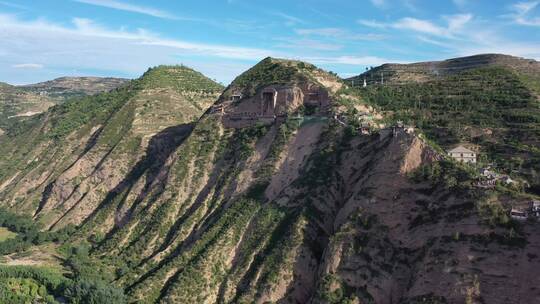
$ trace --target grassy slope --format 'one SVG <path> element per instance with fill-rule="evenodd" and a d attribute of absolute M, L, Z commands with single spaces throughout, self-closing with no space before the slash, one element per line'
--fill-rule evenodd
<path fill-rule="evenodd" d="M 0 227 L 0 242 L 2 242 L 8 239 L 12 239 L 12 238 L 16 237 L 17 234 L 10 231 L 6 228 L 2 227 Z"/>

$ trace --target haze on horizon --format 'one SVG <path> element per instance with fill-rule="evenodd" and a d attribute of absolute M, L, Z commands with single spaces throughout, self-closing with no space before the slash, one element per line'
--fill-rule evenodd
<path fill-rule="evenodd" d="M 170 1 L 100 0 L 25 1 L 3 0 L 0 5 L 0 81 L 16 84 L 34 83 L 62 76 L 105 76 L 135 78 L 149 67 L 161 64 L 186 64 L 225 84 L 255 63 L 267 56 L 299 59 L 311 62 L 345 77 L 361 73 L 365 68 L 388 62 L 411 62 L 443 59 L 481 53 L 501 53 L 540 60 L 540 0 L 489 1 L 485 0 L 447 0 L 443 1 L 411 0 L 376 0 L 354 1 L 349 0 L 277 1 L 272 2 L 239 0 L 193 1 L 174 3 Z"/>

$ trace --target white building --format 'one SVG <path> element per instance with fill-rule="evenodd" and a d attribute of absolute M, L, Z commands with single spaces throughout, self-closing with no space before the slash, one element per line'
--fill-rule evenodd
<path fill-rule="evenodd" d="M 468 163 L 473 163 L 473 164 L 477 162 L 477 156 L 476 152 L 473 151 L 462 146 L 460 146 L 448 151 L 448 155 L 458 161 Z"/>
<path fill-rule="evenodd" d="M 524 211 L 517 209 L 512 208 L 512 209 L 510 214 L 513 219 L 521 221 L 527 220 L 527 213 Z"/>

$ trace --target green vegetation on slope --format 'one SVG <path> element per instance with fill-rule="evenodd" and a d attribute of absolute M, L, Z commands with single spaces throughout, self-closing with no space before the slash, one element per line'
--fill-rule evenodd
<path fill-rule="evenodd" d="M 4 83 L 0 83 L 0 128 L 13 132 L 19 122 L 28 120 L 28 118 L 44 112 L 51 107 L 57 104 L 61 104 L 68 100 L 76 98 L 81 98 L 103 92 L 107 92 L 120 86 L 128 80 L 123 79 L 90 77 L 65 77 L 41 83 L 23 86 L 13 86 Z"/>
<path fill-rule="evenodd" d="M 11 304 L 42 303 L 52 304 L 53 303 L 58 303 L 53 296 L 61 294 L 68 281 L 62 274 L 55 270 L 41 267 L 15 266 L 0 266 L 0 299 L 2 303 Z"/>
<path fill-rule="evenodd" d="M 11 231 L 4 227 L 0 227 L 0 243 L 6 240 L 14 238 L 17 234 Z"/>
<path fill-rule="evenodd" d="M 161 89 L 169 87 L 179 91 L 189 91 L 214 92 L 223 90 L 223 86 L 208 78 L 201 73 L 192 69 L 181 65 L 183 66 L 159 66 L 154 68 L 150 68 L 141 78 L 141 86 L 148 89 Z"/>
<path fill-rule="evenodd" d="M 254 95 L 257 89 L 264 85 L 281 84 L 293 83 L 307 79 L 306 76 L 299 72 L 299 68 L 311 70 L 316 68 L 314 66 L 300 62 L 276 59 L 268 57 L 235 79 L 232 84 L 233 86 L 242 88 L 245 94 Z"/>
<path fill-rule="evenodd" d="M 136 82 L 128 87 L 116 90 L 112 92 L 84 98 L 71 100 L 63 104 L 53 108 L 51 112 L 51 118 L 52 127 L 48 135 L 49 136 L 57 139 L 62 138 L 86 124 L 90 122 L 95 125 L 105 122 L 111 114 L 118 110 L 121 106 L 135 94 L 136 90 Z"/>
<path fill-rule="evenodd" d="M 75 229 L 72 225 L 65 228 L 54 232 L 44 231 L 41 230 L 42 227 L 33 220 L 30 216 L 24 215 L 19 215 L 11 212 L 3 208 L 0 208 L 0 227 L 7 229 L 15 235 L 0 242 L 0 255 L 4 255 L 24 251 L 34 245 L 40 245 L 49 242 L 64 242 Z"/>
<path fill-rule="evenodd" d="M 75 246 L 64 244 L 65 265 L 71 272 L 64 274 L 57 269 L 46 267 L 20 266 L 0 266 L 0 299 L 2 303 L 20 304 L 25 303 L 57 303 L 55 297 L 61 296 L 71 303 L 125 303 L 125 298 L 122 291 L 109 284 L 113 278 L 109 273 L 99 272 L 98 262 L 89 257 L 88 247 L 83 244 Z M 3 209 L 0 212 L 0 226 L 19 233 L 16 237 L 0 242 L 0 255 L 22 252 L 36 245 L 53 242 L 59 245 L 65 242 L 74 231 L 74 227 L 70 226 L 55 232 L 41 231 L 39 226 L 28 216 L 15 214 Z"/>
<path fill-rule="evenodd" d="M 61 246 L 66 268 L 72 273 L 66 275 L 68 282 L 61 291 L 47 291 L 53 296 L 62 296 L 70 303 L 122 303 L 125 299 L 120 289 L 115 289 L 111 282 L 138 265 L 148 247 L 148 242 L 157 234 L 162 238 L 166 237 L 170 223 L 162 220 L 179 206 L 172 204 L 165 204 L 157 210 L 155 216 L 147 219 L 142 201 L 131 201 L 132 197 L 126 198 L 135 183 L 148 179 L 147 189 L 153 187 L 151 181 L 160 169 L 158 163 L 165 160 L 192 130 L 189 119 L 198 119 L 209 104 L 215 100 L 222 87 L 199 73 L 184 67 L 162 67 L 151 69 L 142 77 L 121 88 L 111 92 L 89 97 L 73 99 L 29 120 L 32 124 L 19 123 L 15 132 L 11 132 L 0 140 L 9 140 L 11 145 L 1 145 L 0 180 L 5 181 L 19 172 L 20 176 L 45 175 L 52 177 L 43 184 L 54 182 L 75 160 L 83 158 L 85 154 L 99 153 L 103 150 L 109 151 L 107 157 L 125 165 L 118 174 L 126 185 L 121 194 L 108 204 L 106 200 L 114 195 L 95 185 L 87 183 L 92 188 L 99 209 L 78 234 L 74 236 L 72 226 L 63 224 L 53 228 L 66 227 L 54 232 L 44 232 L 28 218 L 14 215 L 4 210 L 0 213 L 4 225 L 19 235 L 0 244 L 1 254 L 28 253 L 37 245 L 54 242 L 58 247 L 71 235 L 70 241 Z M 99 230 L 108 229 L 102 225 L 110 217 L 115 217 L 115 207 L 130 205 L 148 225 L 139 225 L 131 235 L 130 241 L 133 245 L 122 255 L 123 261 L 112 259 L 105 264 L 91 255 L 93 249 L 84 244 L 88 241 L 93 244 L 106 246 L 111 239 Z M 214 148 L 225 144 L 221 142 L 214 123 L 202 126 L 195 131 L 197 143 L 186 157 L 195 156 L 196 173 L 194 177 L 201 178 L 204 173 L 203 166 L 212 161 Z M 66 181 L 76 188 L 84 182 L 86 177 L 81 175 Z M 144 134 L 152 135 L 146 151 L 140 146 Z M 28 204 L 31 196 L 15 199 L 15 205 Z M 57 216 L 54 209 L 50 214 L 38 214 L 37 218 L 47 223 L 47 216 Z M 45 202 L 48 194 L 37 192 L 35 196 Z M 8 188 L 1 194 L 7 196 L 10 192 L 17 193 L 17 189 Z M 10 281 L 25 280 L 24 276 L 11 276 Z M 40 201 L 34 200 L 31 207 L 37 206 Z M 231 174 L 236 174 L 238 170 L 230 169 Z M 141 156 L 143 160 L 139 161 L 134 156 Z M 149 200 L 160 197 L 154 194 Z M 194 218 L 194 224 L 201 218 Z M 69 215 L 59 219 L 69 219 Z M 120 238 L 126 235 L 117 233 Z"/>
<path fill-rule="evenodd" d="M 504 171 L 510 173 L 514 170 L 518 170 L 527 177 L 536 185 L 540 185 L 540 114 L 539 101 L 531 93 L 530 89 L 521 82 L 519 76 L 508 70 L 497 67 L 488 67 L 473 70 L 423 83 L 413 83 L 391 86 L 374 86 L 358 90 L 367 102 L 390 115 L 393 121 L 400 120 L 416 125 L 431 139 L 446 148 L 461 142 L 469 142 L 480 146 L 482 154 L 488 157 L 484 161 L 496 163 Z"/>

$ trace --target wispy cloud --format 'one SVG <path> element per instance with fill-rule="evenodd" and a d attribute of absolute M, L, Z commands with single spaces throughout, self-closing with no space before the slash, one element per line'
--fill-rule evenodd
<path fill-rule="evenodd" d="M 379 8 L 383 8 L 387 6 L 386 0 L 370 0 L 373 5 Z"/>
<path fill-rule="evenodd" d="M 308 23 L 304 20 L 300 18 L 278 11 L 272 11 L 274 12 L 270 12 L 270 14 L 281 18 L 285 20 L 285 24 L 288 26 L 294 26 L 300 24 L 304 24 Z"/>
<path fill-rule="evenodd" d="M 441 47 L 447 53 L 452 56 L 465 56 L 486 53 L 497 53 L 506 54 L 540 60 L 540 43 L 534 40 L 528 41 L 516 41 L 511 38 L 504 37 L 498 29 L 477 26 L 461 32 L 459 39 L 447 39 L 439 37 L 419 36 L 415 37 L 420 41 Z"/>
<path fill-rule="evenodd" d="M 118 30 L 109 29 L 100 25 L 89 19 L 83 18 L 72 18 L 73 27 L 65 27 L 41 20 L 27 22 L 21 21 L 10 15 L 0 15 L 0 36 L 13 34 L 20 32 L 29 36 L 37 36 L 40 34 L 52 38 L 56 35 L 67 43 L 78 40 L 84 39 L 88 40 L 103 39 L 120 40 L 133 45 L 151 45 L 178 49 L 199 54 L 208 54 L 219 57 L 241 59 L 254 59 L 262 57 L 269 54 L 267 50 L 212 44 L 197 43 L 160 37 L 158 34 L 142 29 L 137 29 L 136 31 Z"/>
<path fill-rule="evenodd" d="M 295 29 L 295 31 L 298 35 L 307 36 L 316 36 L 328 38 L 348 40 L 360 40 L 371 41 L 384 39 L 384 35 L 370 33 L 368 34 L 362 34 L 354 33 L 350 31 L 340 28 L 307 28 Z"/>
<path fill-rule="evenodd" d="M 142 14 L 154 17 L 166 19 L 183 19 L 168 12 L 161 10 L 149 7 L 136 5 L 122 2 L 113 0 L 73 0 L 77 2 L 97 6 L 98 6 L 140 14 Z"/>
<path fill-rule="evenodd" d="M 383 58 L 367 56 L 363 57 L 343 55 L 339 56 L 326 56 L 318 54 L 317 50 L 335 51 L 343 47 L 338 43 L 325 43 L 309 38 L 292 40 L 296 45 L 286 47 L 289 51 L 272 50 L 229 45 L 200 43 L 164 37 L 159 34 L 143 29 L 128 30 L 124 29 L 113 29 L 96 23 L 92 20 L 83 18 L 74 18 L 69 26 L 50 22 L 43 19 L 31 20 L 22 20 L 13 15 L 0 14 L 0 74 L 14 82 L 17 76 L 23 79 L 41 80 L 61 76 L 56 71 L 105 71 L 102 75 L 121 75 L 131 77 L 141 74 L 151 65 L 185 63 L 221 81 L 227 83 L 243 69 L 267 56 L 296 58 L 327 66 L 336 65 L 350 66 L 361 65 L 375 65 L 390 61 Z M 29 78 L 26 69 L 34 68 L 36 72 Z M 338 33 L 328 29 L 322 33 L 327 35 Z M 74 72 L 69 75 L 81 75 Z"/>
<path fill-rule="evenodd" d="M 44 68 L 44 65 L 40 64 L 32 63 L 24 63 L 20 64 L 16 64 L 12 65 L 13 68 L 20 69 L 40 69 Z"/>
<path fill-rule="evenodd" d="M 373 66 L 391 62 L 396 63 L 408 63 L 405 61 L 393 60 L 385 58 L 374 56 L 339 56 L 335 57 L 306 57 L 300 58 L 316 64 L 334 64 L 353 65 L 357 65 L 364 66 L 373 65 Z"/>
<path fill-rule="evenodd" d="M 343 49 L 344 46 L 342 44 L 334 43 L 328 43 L 312 39 L 300 38 L 302 39 L 294 38 L 285 38 L 282 37 L 274 39 L 280 43 L 275 45 L 276 48 L 289 49 L 295 49 L 304 51 L 308 49 L 312 51 L 316 50 L 321 51 L 335 51 Z"/>
<path fill-rule="evenodd" d="M 382 29 L 390 26 L 390 24 L 385 23 L 374 20 L 360 19 L 362 20 L 358 20 L 358 23 L 365 26 L 369 27 Z"/>
<path fill-rule="evenodd" d="M 469 0 L 452 0 L 455 5 L 460 8 L 462 8 L 466 6 L 467 5 L 468 5 Z"/>
<path fill-rule="evenodd" d="M 460 32 L 473 18 L 473 14 L 458 14 L 456 15 L 444 16 L 443 19 L 447 22 L 445 26 L 438 25 L 431 21 L 409 17 L 402 18 L 395 22 L 385 23 L 372 20 L 358 20 L 359 23 L 365 26 L 382 29 L 389 28 L 400 30 L 406 30 L 441 37 L 452 38 L 455 34 Z"/>
<path fill-rule="evenodd" d="M 163 64 L 173 64 L 185 62 L 189 60 L 203 62 L 211 59 L 215 61 L 216 66 L 225 61 L 233 60 L 254 62 L 268 56 L 277 56 L 274 52 L 269 50 L 229 45 L 199 43 L 178 39 L 163 37 L 156 33 L 143 29 L 130 30 L 122 29 L 113 29 L 97 24 L 92 20 L 81 18 L 74 18 L 69 26 L 53 23 L 42 19 L 32 20 L 22 20 L 12 15 L 0 14 L 0 66 L 4 75 L 12 74 L 9 78 L 13 80 L 15 71 L 33 67 L 27 63 L 40 63 L 46 65 L 41 71 L 42 75 L 49 75 L 54 70 L 73 70 L 112 71 L 107 74 L 126 75 L 137 75 L 145 71 L 148 67 Z M 220 78 L 222 82 L 231 78 Z M 194 69 L 199 67 L 193 64 Z"/>
<path fill-rule="evenodd" d="M 534 11 L 540 5 L 540 1 L 529 1 L 527 2 L 520 2 L 515 4 L 510 7 L 513 13 L 509 15 L 517 24 L 531 26 L 540 26 L 540 16 L 532 16 Z"/>
<path fill-rule="evenodd" d="M 24 6 L 10 2 L 2 1 L 0 1 L 0 5 L 13 8 L 24 10 L 25 10 L 29 9 L 25 6 Z"/>

